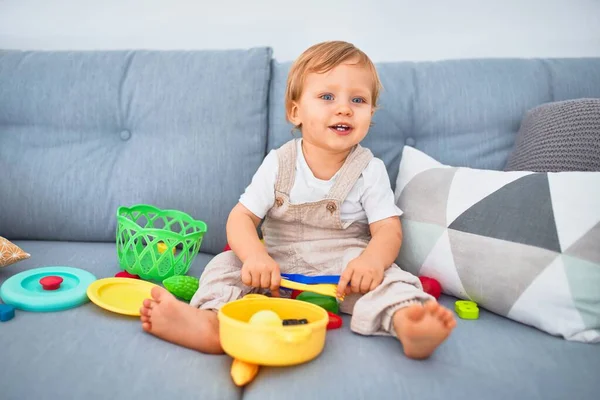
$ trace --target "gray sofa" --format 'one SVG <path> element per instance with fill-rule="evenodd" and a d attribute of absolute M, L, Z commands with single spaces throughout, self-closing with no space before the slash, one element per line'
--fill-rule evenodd
<path fill-rule="evenodd" d="M 0 284 L 19 271 L 42 266 L 72 266 L 90 271 L 99 278 L 114 276 L 119 270 L 115 247 L 116 211 L 119 206 L 142 203 L 184 211 L 208 224 L 208 232 L 189 274 L 199 276 L 207 262 L 226 245 L 225 226 L 227 216 L 267 152 L 293 137 L 284 117 L 283 95 L 289 63 L 276 62 L 269 47 L 245 50 L 202 51 L 60 52 L 0 52 L 0 233 L 31 254 L 30 258 L 0 270 Z M 392 399 L 598 399 L 600 391 L 600 346 L 567 341 L 483 310 L 477 321 L 460 320 L 451 338 L 428 361 L 407 360 L 398 342 L 391 338 L 358 336 L 349 330 L 349 317 L 344 317 L 344 329 L 329 331 L 324 352 L 311 363 L 285 368 L 262 368 L 254 382 L 243 389 L 236 387 L 229 376 L 231 357 L 200 354 L 162 341 L 143 332 L 138 319 L 109 312 L 91 303 L 64 312 L 36 313 L 17 310 L 15 319 L 0 324 L 0 398 L 4 400 L 54 399 Z M 363 143 L 386 163 L 394 186 L 403 145 L 414 146 L 446 164 L 499 170 L 504 167 L 525 111 L 549 101 L 585 97 L 600 97 L 600 59 L 488 59 L 432 62 L 379 63 L 378 68 L 385 88 L 372 130 Z M 456 299 L 444 294 L 440 301 L 451 309 Z"/>

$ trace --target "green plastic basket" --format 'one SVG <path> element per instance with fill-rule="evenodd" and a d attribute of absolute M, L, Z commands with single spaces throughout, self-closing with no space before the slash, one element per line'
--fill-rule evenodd
<path fill-rule="evenodd" d="M 177 210 L 162 210 L 150 205 L 139 204 L 131 207 L 119 207 L 117 211 L 117 255 L 121 268 L 144 279 L 160 281 L 175 275 L 185 275 L 199 251 L 207 226 L 203 221 L 195 220 L 185 213 Z"/>

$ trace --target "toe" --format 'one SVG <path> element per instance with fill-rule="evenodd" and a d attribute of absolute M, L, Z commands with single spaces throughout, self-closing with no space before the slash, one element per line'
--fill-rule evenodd
<path fill-rule="evenodd" d="M 143 323 L 150 322 L 150 318 L 148 316 L 142 315 L 141 314 L 140 319 Z"/>
<path fill-rule="evenodd" d="M 445 321 L 449 319 L 451 316 L 451 315 L 450 311 L 444 308 L 440 308 L 440 310 L 438 314 L 441 320 Z"/>
<path fill-rule="evenodd" d="M 146 316 L 150 316 L 152 311 L 152 307 L 146 307 L 144 303 L 144 306 L 140 308 L 140 314 Z"/>
<path fill-rule="evenodd" d="M 152 298 L 157 302 L 159 302 L 163 301 L 170 296 L 172 296 L 167 290 L 159 286 L 156 286 L 152 288 L 151 293 Z"/>
<path fill-rule="evenodd" d="M 144 322 L 143 324 L 142 322 L 142 327 L 144 331 L 149 332 L 151 329 L 151 324 L 148 322 Z"/>
<path fill-rule="evenodd" d="M 155 303 L 153 300 L 149 299 L 144 299 L 143 302 L 143 307 L 149 309 L 151 309 Z"/>
<path fill-rule="evenodd" d="M 435 301 L 432 300 L 427 302 L 424 305 L 425 311 L 431 314 L 436 315 L 440 308 L 440 305 Z"/>
<path fill-rule="evenodd" d="M 446 322 L 446 327 L 451 330 L 452 328 L 453 330 L 456 326 L 456 321 L 455 319 L 451 319 L 451 320 Z"/>
<path fill-rule="evenodd" d="M 447 321 L 451 321 L 454 320 L 454 316 L 452 312 L 450 310 L 446 310 L 446 319 Z"/>
<path fill-rule="evenodd" d="M 152 309 L 144 307 L 141 307 L 139 311 L 140 311 L 140 316 L 143 317 L 150 318 L 152 311 Z"/>
<path fill-rule="evenodd" d="M 407 307 L 404 312 L 404 315 L 409 319 L 415 321 L 421 320 L 423 317 L 425 313 L 424 307 L 420 305 L 414 305 Z"/>
<path fill-rule="evenodd" d="M 433 315 L 437 318 L 441 320 L 443 320 L 445 315 L 445 310 L 443 307 L 439 306 L 437 308 L 433 310 Z"/>

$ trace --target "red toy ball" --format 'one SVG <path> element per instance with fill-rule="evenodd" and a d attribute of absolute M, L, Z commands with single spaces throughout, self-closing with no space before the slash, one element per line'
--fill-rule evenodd
<path fill-rule="evenodd" d="M 440 296 L 442 292 L 442 288 L 440 283 L 435 279 L 430 277 L 420 276 L 419 278 L 422 284 L 424 292 L 425 292 L 431 295 L 437 299 L 439 299 Z"/>

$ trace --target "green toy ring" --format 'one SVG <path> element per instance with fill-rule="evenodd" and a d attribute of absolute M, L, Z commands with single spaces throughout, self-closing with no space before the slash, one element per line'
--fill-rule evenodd
<path fill-rule="evenodd" d="M 89 301 L 86 291 L 88 286 L 97 279 L 89 272 L 78 268 L 55 266 L 32 269 L 21 272 L 7 279 L 0 288 L 0 296 L 6 304 L 12 305 L 16 308 L 27 311 L 42 312 L 60 311 L 79 306 Z"/>

